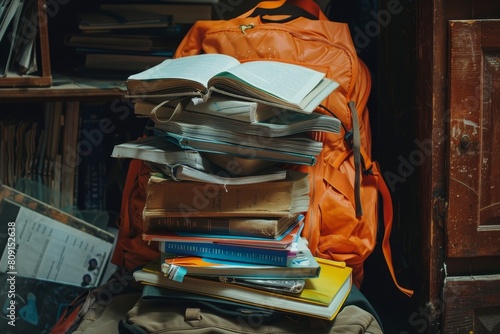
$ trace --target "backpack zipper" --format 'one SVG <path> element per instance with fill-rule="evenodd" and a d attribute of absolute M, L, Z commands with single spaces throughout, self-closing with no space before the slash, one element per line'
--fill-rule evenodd
<path fill-rule="evenodd" d="M 243 25 L 244 24 L 240 25 L 239 24 L 239 28 L 242 34 L 245 34 L 247 29 L 251 29 L 255 27 L 254 23 L 249 23 L 251 24 Z"/>

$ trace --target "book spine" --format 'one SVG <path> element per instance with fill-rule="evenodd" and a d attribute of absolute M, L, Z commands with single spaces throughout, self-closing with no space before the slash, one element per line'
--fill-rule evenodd
<path fill-rule="evenodd" d="M 281 250 L 237 246 L 206 243 L 174 242 L 164 241 L 159 243 L 160 252 L 204 257 L 214 259 L 249 263 L 270 265 L 286 267 L 295 253 L 288 250 Z"/>
<path fill-rule="evenodd" d="M 184 232 L 210 234 L 271 238 L 276 236 L 276 228 L 277 220 L 273 219 L 266 220 L 264 219 L 256 219 L 208 217 L 193 217 L 189 218 L 177 217 L 144 217 L 144 231 L 159 231 Z"/>

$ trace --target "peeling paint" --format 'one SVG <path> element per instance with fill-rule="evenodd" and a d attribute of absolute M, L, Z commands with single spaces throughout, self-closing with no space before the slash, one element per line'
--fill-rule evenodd
<path fill-rule="evenodd" d="M 480 126 L 476 123 L 472 121 L 464 119 L 463 122 L 464 126 L 472 126 L 474 129 L 473 133 L 474 135 L 477 134 L 478 131 L 477 130 L 479 127 Z"/>
<path fill-rule="evenodd" d="M 461 128 L 458 126 L 454 126 L 451 130 L 451 137 L 456 138 L 461 134 Z"/>

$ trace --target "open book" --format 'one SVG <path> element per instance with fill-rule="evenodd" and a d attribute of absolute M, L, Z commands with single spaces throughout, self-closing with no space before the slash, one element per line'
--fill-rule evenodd
<path fill-rule="evenodd" d="M 270 60 L 260 60 L 241 63 L 236 59 L 230 56 L 221 54 L 202 54 L 182 58 L 168 59 L 157 65 L 139 73 L 129 76 L 126 82 L 130 97 L 144 97 L 148 95 L 158 95 L 170 98 L 185 96 L 197 96 L 206 101 L 213 91 L 230 97 L 255 101 L 304 113 L 310 113 L 333 91 L 339 86 L 336 82 L 325 77 L 325 74 L 299 65 Z"/>

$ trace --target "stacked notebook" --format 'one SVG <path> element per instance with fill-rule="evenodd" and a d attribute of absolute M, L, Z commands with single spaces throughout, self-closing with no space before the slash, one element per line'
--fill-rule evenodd
<path fill-rule="evenodd" d="M 322 143 L 312 140 L 307 132 L 314 131 L 340 132 L 340 123 L 337 119 L 316 113 L 315 109 L 338 85 L 323 74 L 300 66 L 270 61 L 239 63 L 236 59 L 223 55 L 208 54 L 168 60 L 144 72 L 130 76 L 127 85 L 137 115 L 152 118 L 152 136 L 116 146 L 112 155 L 117 158 L 132 158 L 145 160 L 152 168 L 146 188 L 146 198 L 143 213 L 143 238 L 145 242 L 158 242 L 161 258 L 134 273 L 136 280 L 161 289 L 184 291 L 200 296 L 325 319 L 333 319 L 351 289 L 351 270 L 342 263 L 314 258 L 301 234 L 304 214 L 309 209 L 309 174 L 284 167 L 292 164 L 313 165 L 322 148 Z"/>

